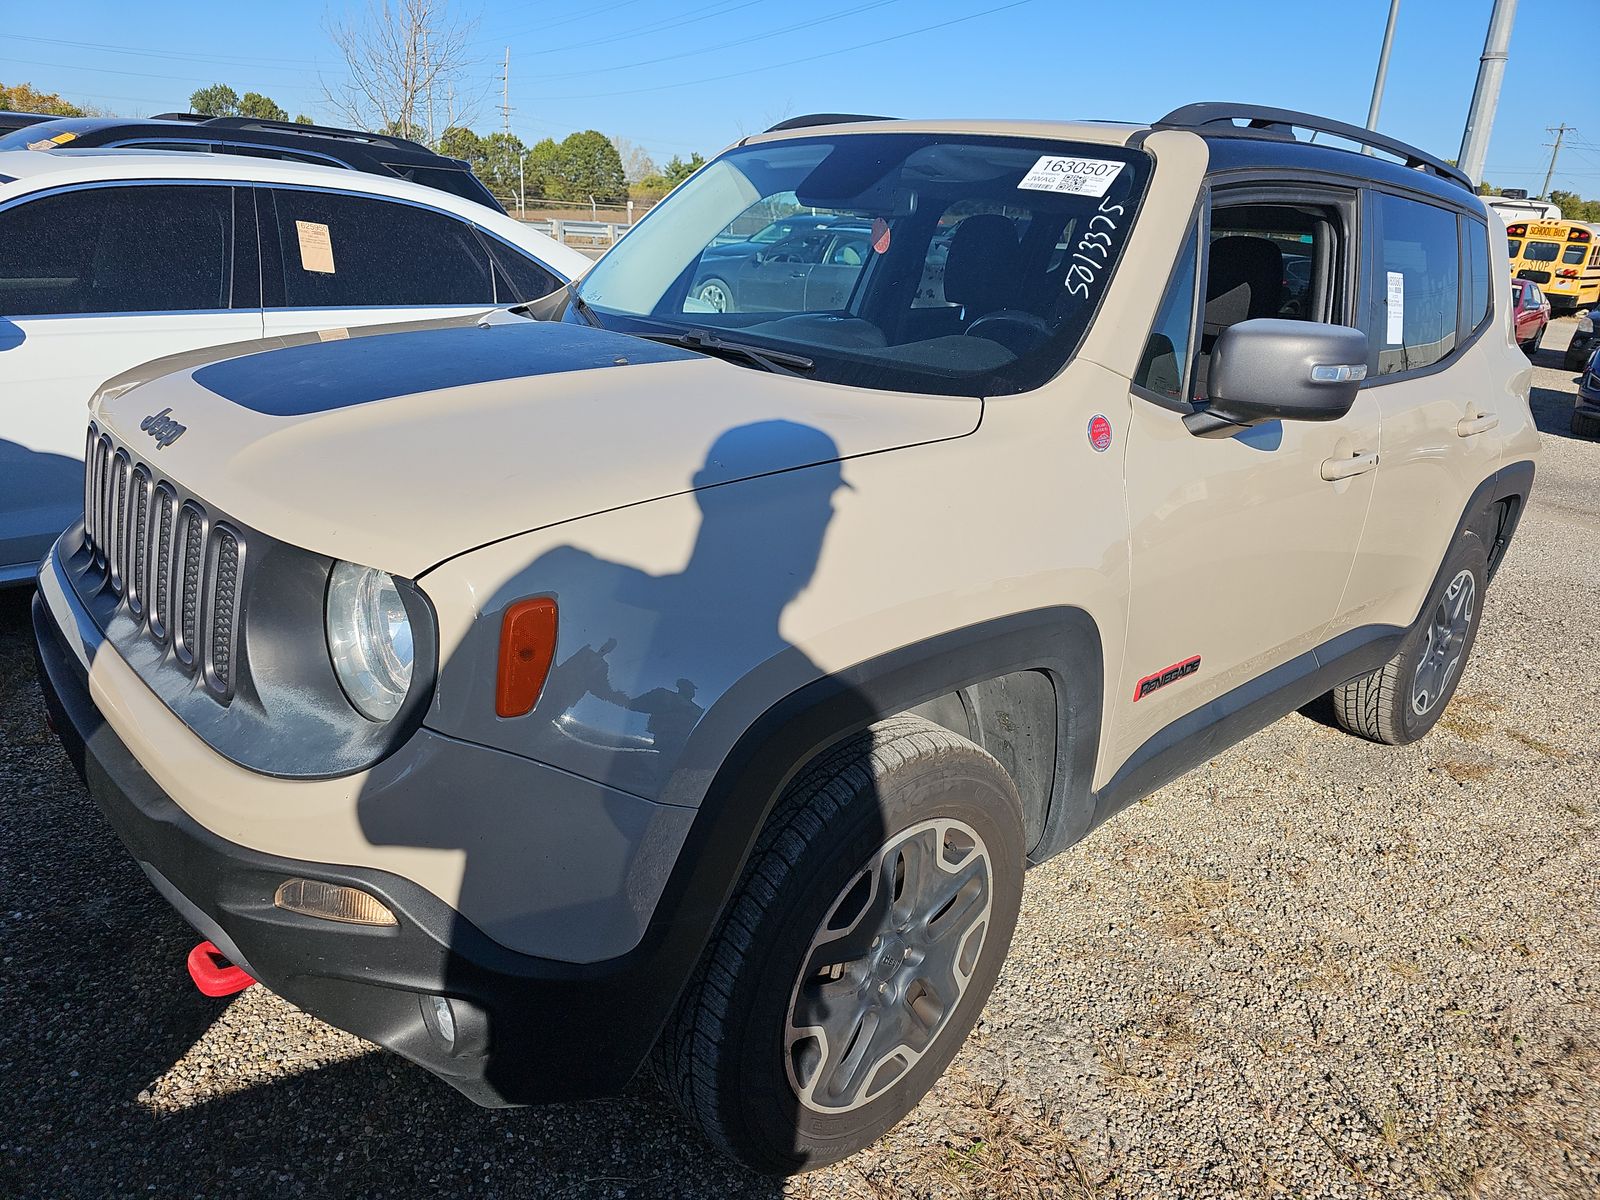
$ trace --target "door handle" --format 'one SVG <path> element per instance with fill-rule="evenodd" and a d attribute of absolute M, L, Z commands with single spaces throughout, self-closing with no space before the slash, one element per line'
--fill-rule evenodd
<path fill-rule="evenodd" d="M 1331 458 L 1324 460 L 1321 466 L 1321 476 L 1323 480 L 1332 482 L 1347 479 L 1372 470 L 1378 465 L 1378 452 L 1371 452 L 1343 458 Z"/>
<path fill-rule="evenodd" d="M 1473 436 L 1496 428 L 1500 422 L 1498 414 L 1491 413 L 1481 415 L 1465 417 L 1458 422 L 1456 427 L 1457 435 L 1464 438 Z"/>

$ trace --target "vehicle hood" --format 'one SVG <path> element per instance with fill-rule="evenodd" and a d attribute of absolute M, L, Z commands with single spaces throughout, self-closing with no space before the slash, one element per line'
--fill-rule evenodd
<path fill-rule="evenodd" d="M 94 403 L 95 418 L 162 475 L 222 513 L 269 536 L 321 553 L 411 577 L 479 545 L 588 514 L 745 478 L 965 435 L 977 428 L 983 404 L 978 399 L 882 393 L 764 372 L 617 333 L 577 325 L 504 318 L 269 348 L 190 366 L 122 389 L 108 385 Z"/>

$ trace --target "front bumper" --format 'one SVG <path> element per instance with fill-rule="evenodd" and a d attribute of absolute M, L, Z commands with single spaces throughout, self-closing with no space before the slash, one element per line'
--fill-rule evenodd
<path fill-rule="evenodd" d="M 38 594 L 33 609 L 40 683 L 56 729 L 96 803 L 157 889 L 192 926 L 264 985 L 317 1017 L 399 1053 L 441 1077 L 485 1107 L 613 1095 L 637 1072 L 694 962 L 679 939 L 647 938 L 637 952 L 596 963 L 576 964 L 513 952 L 487 936 L 430 891 L 385 871 L 305 862 L 257 851 L 216 836 L 189 816 L 158 786 L 99 712 L 90 694 L 89 673 Z M 272 905 L 277 886 L 291 876 L 355 886 L 379 898 L 398 918 L 397 928 L 348 925 L 290 913 Z M 450 998 L 457 1037 L 447 1044 L 426 1016 L 436 995 Z"/>
<path fill-rule="evenodd" d="M 1600 341 L 1600 337 L 1594 334 L 1582 335 L 1575 332 L 1564 355 L 1564 365 L 1566 369 L 1577 371 L 1583 370 Z"/>

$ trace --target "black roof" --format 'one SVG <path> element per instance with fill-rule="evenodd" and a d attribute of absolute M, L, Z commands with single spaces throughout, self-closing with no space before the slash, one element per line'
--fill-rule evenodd
<path fill-rule="evenodd" d="M 463 161 L 440 155 L 420 143 L 397 137 L 334 127 L 237 117 L 207 117 L 196 114 L 172 113 L 150 118 L 83 117 L 55 118 L 0 136 L 0 148 L 17 148 L 65 133 L 73 135 L 66 148 L 94 148 L 139 141 L 196 144 L 197 149 L 237 146 L 283 151 L 283 157 L 297 157 L 371 174 L 404 178 L 500 209 L 499 204 Z"/>

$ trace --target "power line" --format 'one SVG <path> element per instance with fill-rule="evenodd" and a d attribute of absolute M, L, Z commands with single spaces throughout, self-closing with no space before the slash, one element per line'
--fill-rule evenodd
<path fill-rule="evenodd" d="M 191 60 L 228 65 L 304 64 L 304 69 L 315 69 L 323 65 L 318 59 L 256 58 L 234 55 L 149 49 L 17 34 L 0 33 L 0 38 L 80 49 L 98 50 L 126 54 L 178 60 Z"/>
<path fill-rule="evenodd" d="M 557 54 L 630 40 L 671 29 L 675 30 L 705 21 L 722 17 L 746 8 L 753 7 L 768 0 L 742 0 L 732 3 L 727 0 L 713 0 L 712 3 L 676 14 L 672 18 L 654 21 L 630 30 L 559 46 L 532 51 L 531 56 Z"/>
<path fill-rule="evenodd" d="M 1564 123 L 1555 128 L 1547 128 L 1547 133 L 1552 133 L 1556 135 L 1549 164 L 1540 196 L 1547 199 L 1557 160 L 1565 135 L 1570 129 Z"/>
<path fill-rule="evenodd" d="M 22 65 L 73 71 L 85 71 L 159 80 L 176 83 L 216 83 L 215 75 L 190 77 L 176 76 L 170 74 L 130 71 L 79 64 L 63 64 L 13 58 L 9 56 L 0 56 L 0 61 Z M 273 89 L 284 92 L 299 91 L 313 94 L 317 90 L 305 84 L 274 84 Z"/>
<path fill-rule="evenodd" d="M 810 27 L 819 22 L 847 15 L 853 17 L 904 0 L 875 0 L 871 3 L 852 5 L 844 9 L 814 16 L 800 22 L 763 33 L 755 34 L 721 43 L 706 45 L 660 57 L 612 66 L 596 67 L 584 70 L 540 75 L 541 81 L 590 76 L 594 74 L 639 68 L 758 42 Z M 767 0 L 754 0 L 763 4 Z"/>
<path fill-rule="evenodd" d="M 743 77 L 785 67 L 803 64 L 901 40 L 924 33 L 960 24 L 1033 3 L 1035 0 L 1012 0 L 1012 2 L 967 15 L 881 38 L 781 62 L 720 75 L 645 88 L 627 89 L 610 92 L 540 97 L 545 101 L 598 99 L 649 93 Z"/>

